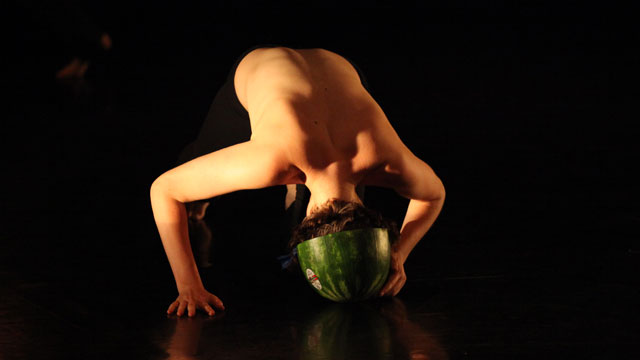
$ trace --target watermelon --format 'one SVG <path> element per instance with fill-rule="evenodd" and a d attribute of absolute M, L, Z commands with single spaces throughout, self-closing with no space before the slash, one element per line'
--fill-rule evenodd
<path fill-rule="evenodd" d="M 298 244 L 297 249 L 299 263 L 304 276 L 316 292 L 327 299 L 337 302 L 352 302 L 364 300 L 376 295 L 385 283 L 389 272 L 390 264 L 390 243 L 388 230 L 380 228 L 366 228 L 362 229 L 344 231 L 314 238 Z"/>

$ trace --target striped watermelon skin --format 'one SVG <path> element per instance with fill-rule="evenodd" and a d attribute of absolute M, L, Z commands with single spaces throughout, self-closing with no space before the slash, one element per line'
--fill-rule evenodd
<path fill-rule="evenodd" d="M 365 228 L 367 229 L 350 230 L 327 235 L 306 241 L 297 245 L 298 259 L 304 276 L 317 293 L 326 298 L 338 302 L 352 302 L 364 300 L 376 295 L 385 283 L 389 272 L 390 262 L 390 243 L 387 229 L 377 228 Z"/>

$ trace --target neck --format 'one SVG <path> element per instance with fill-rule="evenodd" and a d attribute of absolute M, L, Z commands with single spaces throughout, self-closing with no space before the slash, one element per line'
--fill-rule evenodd
<path fill-rule="evenodd" d="M 309 189 L 311 193 L 306 215 L 308 216 L 313 212 L 314 208 L 323 204 L 329 200 L 334 199 L 362 203 L 356 192 L 356 185 L 352 183 L 328 178 L 330 179 L 307 179 L 306 185 Z"/>

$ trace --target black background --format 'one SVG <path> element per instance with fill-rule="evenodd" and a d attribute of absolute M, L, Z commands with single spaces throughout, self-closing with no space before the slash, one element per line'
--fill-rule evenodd
<path fill-rule="evenodd" d="M 131 1 L 126 6 L 98 2 L 84 9 L 90 18 L 113 38 L 113 50 L 92 60 L 83 88 L 54 81 L 54 72 L 74 54 L 74 47 L 64 43 L 52 28 L 15 3 L 4 52 L 6 105 L 2 122 L 2 237 L 0 270 L 9 283 L 54 281 L 61 295 L 87 312 L 68 310 L 64 314 L 84 324 L 128 306 L 121 294 L 157 292 L 152 308 L 162 310 L 175 293 L 171 272 L 154 225 L 147 192 L 154 179 L 173 165 L 181 148 L 194 138 L 211 101 L 237 56 L 249 47 L 265 43 L 297 47 L 323 47 L 349 57 L 361 67 L 370 83 L 371 91 L 410 150 L 432 166 L 445 185 L 448 196 L 442 214 L 407 262 L 408 279 L 483 274 L 552 274 L 556 279 L 587 278 L 638 284 L 638 179 L 632 175 L 638 161 L 637 137 L 624 109 L 632 97 L 614 86 L 637 61 L 632 33 L 621 38 L 598 8 L 571 5 L 540 7 L 533 2 L 519 5 L 474 5 L 403 9 L 381 6 L 367 9 L 282 7 L 261 8 L 246 3 L 227 8 L 218 5 L 146 4 Z M 221 240 L 216 246 L 218 263 L 207 281 L 214 282 L 220 272 L 237 279 L 238 293 L 223 287 L 221 297 L 234 299 L 254 290 L 246 283 L 255 283 L 255 266 L 276 271 L 275 256 L 283 252 L 275 219 L 282 211 L 284 188 L 275 188 L 225 195 L 211 208 L 210 221 Z M 386 189 L 367 189 L 366 204 L 401 222 L 408 202 Z M 420 291 L 407 284 L 406 297 Z"/>

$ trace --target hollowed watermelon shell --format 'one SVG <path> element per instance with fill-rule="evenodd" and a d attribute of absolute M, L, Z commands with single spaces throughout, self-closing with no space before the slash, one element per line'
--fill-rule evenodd
<path fill-rule="evenodd" d="M 298 258 L 303 274 L 311 286 L 323 297 L 338 302 L 350 302 L 364 300 L 377 294 L 385 283 L 388 275 L 390 264 L 390 243 L 387 229 L 377 228 L 366 228 L 335 233 L 305 241 L 297 246 Z"/>

